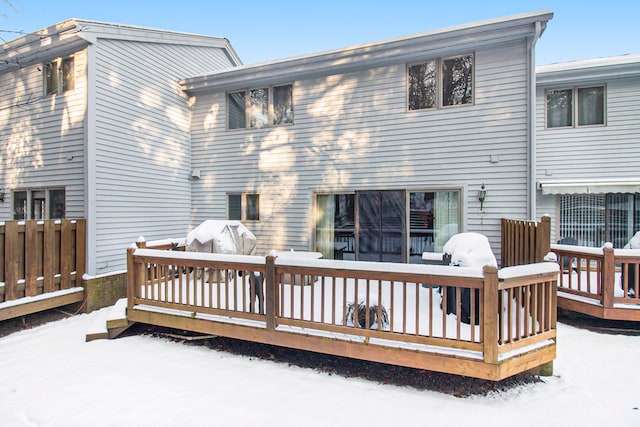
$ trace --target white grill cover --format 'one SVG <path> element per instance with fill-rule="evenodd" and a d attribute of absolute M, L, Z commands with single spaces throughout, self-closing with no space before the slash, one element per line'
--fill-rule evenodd
<path fill-rule="evenodd" d="M 225 220 L 207 220 L 188 233 L 186 240 L 186 250 L 193 252 L 216 253 L 248 255 L 255 255 L 256 251 L 257 240 L 254 234 L 239 221 Z"/>

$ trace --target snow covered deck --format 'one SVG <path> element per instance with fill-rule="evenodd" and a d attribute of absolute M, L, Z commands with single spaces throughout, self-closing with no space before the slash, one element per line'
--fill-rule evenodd
<path fill-rule="evenodd" d="M 558 307 L 604 319 L 640 321 L 640 249 L 613 249 L 609 244 L 602 248 L 595 248 L 566 245 L 551 245 L 551 251 L 556 254 L 561 272 L 558 283 Z"/>
<path fill-rule="evenodd" d="M 279 255 L 256 256 L 193 253 L 149 248 L 154 245 L 141 243 L 145 248 L 131 247 L 128 252 L 128 294 L 127 319 L 131 321 L 386 363 L 494 380 L 499 380 L 518 373 L 542 367 L 548 369 L 555 357 L 556 321 L 556 285 L 558 267 L 554 262 L 498 270 L 487 266 L 483 270 L 457 267 L 325 260 L 312 257 Z"/>

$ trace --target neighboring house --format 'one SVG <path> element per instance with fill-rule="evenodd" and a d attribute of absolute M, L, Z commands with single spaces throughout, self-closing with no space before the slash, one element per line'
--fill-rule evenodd
<path fill-rule="evenodd" d="M 182 78 L 242 64 L 226 39 L 76 19 L 71 19 L 4 44 L 0 47 L 0 188 L 5 197 L 0 206 L 0 220 L 16 219 L 87 218 L 87 273 L 92 275 L 125 269 L 125 248 L 140 235 L 150 238 L 184 235 L 189 226 L 191 199 L 190 105 L 177 83 Z"/>
<path fill-rule="evenodd" d="M 213 72 L 184 80 L 180 83 L 193 102 L 191 165 L 199 179 L 192 181 L 192 226 L 210 218 L 240 219 L 258 236 L 258 251 L 264 253 L 271 249 L 318 250 L 327 258 L 406 262 L 420 259 L 422 251 L 439 251 L 451 235 L 464 230 L 486 234 L 499 257 L 501 217 L 529 219 L 535 216 L 535 44 L 553 13 L 544 10 L 342 49 Z M 487 196 L 482 204 L 478 197 L 483 186 Z"/>
<path fill-rule="evenodd" d="M 537 142 L 536 179 L 538 183 L 538 216 L 549 213 L 552 218 L 552 241 L 568 240 L 583 245 L 600 247 L 606 242 L 612 242 L 616 248 L 623 247 L 640 228 L 640 55 L 635 54 L 547 65 L 537 67 Z"/>

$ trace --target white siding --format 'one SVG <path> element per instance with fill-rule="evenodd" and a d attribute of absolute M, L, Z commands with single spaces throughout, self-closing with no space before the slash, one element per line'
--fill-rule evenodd
<path fill-rule="evenodd" d="M 225 93 L 221 92 L 200 95 L 195 102 L 192 124 L 192 165 L 201 169 L 201 179 L 193 182 L 192 225 L 211 218 L 226 218 L 226 191 L 260 191 L 261 221 L 246 224 L 259 238 L 259 251 L 263 253 L 271 249 L 308 249 L 312 243 L 313 192 L 370 189 L 440 189 L 455 188 L 463 190 L 463 220 L 468 230 L 482 232 L 490 238 L 494 251 L 499 255 L 500 217 L 526 218 L 527 170 L 527 82 L 526 47 L 524 41 L 519 44 L 475 51 L 475 105 L 428 111 L 406 111 L 406 64 L 293 82 L 295 125 L 253 130 L 226 131 Z M 485 212 L 481 215 L 477 194 L 482 182 L 488 189 Z M 499 156 L 499 163 L 490 162 L 491 155 Z"/>
<path fill-rule="evenodd" d="M 162 44 L 99 39 L 96 48 L 95 138 L 96 156 L 96 203 L 95 210 L 96 248 L 95 273 L 124 269 L 126 248 L 141 235 L 148 239 L 187 236 L 191 205 L 190 192 L 190 112 L 187 98 L 176 83 L 182 78 L 230 66 L 229 62 L 221 49 Z"/>
<path fill-rule="evenodd" d="M 0 219 L 13 219 L 11 191 L 22 189 L 64 187 L 66 192 L 66 218 L 84 218 L 84 154 L 86 99 L 86 50 L 74 53 L 75 71 L 75 89 L 60 95 L 44 96 L 42 63 L 34 64 L 0 75 L 0 179 L 0 187 L 5 193 L 5 202 L 0 204 Z M 45 58 L 50 61 L 56 58 Z"/>
<path fill-rule="evenodd" d="M 585 85 L 606 85 L 606 126 L 585 127 L 562 129 L 545 129 L 545 99 L 544 94 L 546 88 L 567 88 L 574 87 L 571 83 L 544 86 L 540 85 L 537 89 L 536 118 L 537 152 L 537 165 L 536 172 L 538 181 L 551 180 L 598 180 L 638 178 L 638 165 L 640 161 L 640 76 L 631 78 L 591 81 Z M 543 196 L 538 192 L 538 214 L 551 214 L 552 224 L 556 224 L 556 196 Z M 552 241 L 557 240 L 554 226 L 552 232 Z M 574 86 L 585 86 L 584 82 Z"/>

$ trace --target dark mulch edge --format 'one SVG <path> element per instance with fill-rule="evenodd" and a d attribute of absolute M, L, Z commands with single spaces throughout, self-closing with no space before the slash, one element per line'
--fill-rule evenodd
<path fill-rule="evenodd" d="M 434 391 L 457 397 L 484 396 L 496 393 L 502 393 L 512 389 L 544 382 L 539 376 L 526 373 L 519 374 L 500 381 L 484 380 L 456 375 L 392 365 L 318 353 L 222 337 L 202 336 L 196 333 L 147 325 L 135 324 L 124 335 L 145 335 L 167 339 L 187 345 L 205 346 L 213 350 L 226 352 L 254 359 L 265 360 L 313 370 L 325 375 L 335 375 L 347 378 L 358 378 L 389 386 L 409 387 L 422 391 Z"/>
<path fill-rule="evenodd" d="M 74 313 L 60 309 L 52 309 L 6 320 L 0 322 L 0 337 L 2 337 L 18 331 L 29 329 L 51 322 L 63 319 L 74 315 Z"/>

